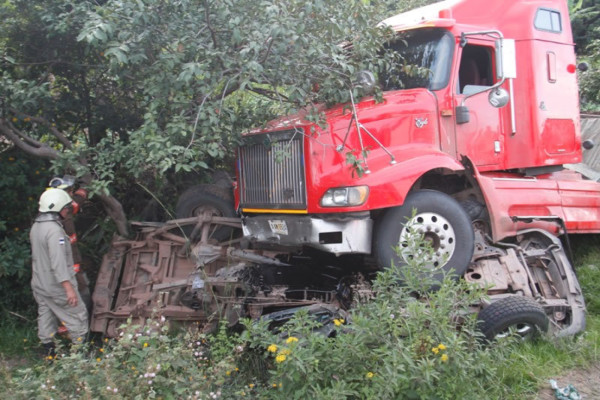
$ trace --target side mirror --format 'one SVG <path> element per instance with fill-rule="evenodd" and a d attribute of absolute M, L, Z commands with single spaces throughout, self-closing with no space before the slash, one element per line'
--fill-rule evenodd
<path fill-rule="evenodd" d="M 595 145 L 594 141 L 590 139 L 586 139 L 582 144 L 582 146 L 585 150 L 589 150 L 592 149 Z"/>
<path fill-rule="evenodd" d="M 497 78 L 500 79 L 504 78 L 509 79 L 517 77 L 516 68 L 516 54 L 515 39 L 499 39 L 495 41 L 496 47 L 496 60 Z"/>
<path fill-rule="evenodd" d="M 355 84 L 363 90 L 365 95 L 369 95 L 373 93 L 376 86 L 376 81 L 374 76 L 372 72 L 367 70 L 363 70 L 358 72 L 356 77 Z"/>
<path fill-rule="evenodd" d="M 491 90 L 488 96 L 488 100 L 491 105 L 496 108 L 501 108 L 508 104 L 510 98 L 509 94 L 505 89 L 501 88 L 498 88 Z"/>

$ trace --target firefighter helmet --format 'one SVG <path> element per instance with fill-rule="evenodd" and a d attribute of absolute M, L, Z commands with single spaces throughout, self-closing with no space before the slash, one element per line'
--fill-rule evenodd
<path fill-rule="evenodd" d="M 60 212 L 64 207 L 72 202 L 72 200 L 68 193 L 61 189 L 51 188 L 43 193 L 40 197 L 39 202 L 39 212 Z"/>

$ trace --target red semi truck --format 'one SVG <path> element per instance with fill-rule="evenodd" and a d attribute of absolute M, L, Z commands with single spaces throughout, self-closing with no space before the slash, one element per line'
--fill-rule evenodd
<path fill-rule="evenodd" d="M 177 319 L 200 319 L 217 309 L 211 298 L 230 303 L 227 319 L 261 315 L 299 305 L 325 304 L 339 306 L 339 284 L 325 297 L 322 285 L 306 280 L 307 275 L 321 276 L 319 268 L 303 265 L 300 273 L 289 273 L 299 267 L 292 261 L 297 254 L 309 255 L 315 260 L 330 257 L 337 270 L 371 270 L 405 263 L 410 255 L 402 248 L 413 228 L 435 248 L 430 266 L 453 272 L 465 279 L 489 287 L 489 299 L 477 306 L 484 333 L 491 338 L 513 328 L 522 334 L 549 327 L 559 335 L 572 335 L 585 328 L 585 306 L 578 282 L 558 235 L 600 232 L 600 184 L 562 166 L 582 162 L 575 54 L 566 0 L 512 0 L 485 2 L 477 0 L 448 0 L 395 16 L 381 22 L 396 32 L 397 39 L 387 44 L 387 51 L 399 51 L 406 62 L 427 73 L 380 77 L 377 83 L 367 71 L 358 79 L 364 88 L 378 83 L 383 91 L 381 102 L 372 97 L 322 110 L 326 123 L 325 127 L 308 121 L 302 113 L 268 123 L 265 128 L 243 135 L 238 157 L 233 208 L 228 212 L 221 201 L 231 196 L 217 188 L 204 195 L 195 188 L 182 197 L 184 222 L 196 224 L 195 233 L 202 232 L 193 263 L 180 262 L 168 275 L 126 258 L 126 251 L 103 264 L 103 270 L 129 281 L 119 285 L 130 289 L 136 278 L 154 282 L 156 289 L 146 284 L 144 295 L 111 290 L 95 295 L 98 304 L 92 323 L 93 330 L 106 330 L 110 321 L 121 319 L 128 311 L 150 307 L 157 289 L 170 294 L 161 300 L 167 316 Z M 226 251 L 211 241 L 210 224 L 226 223 L 234 227 L 240 216 L 243 237 L 251 249 Z M 137 245 L 120 243 L 121 248 L 140 249 L 154 233 L 143 233 Z M 231 260 L 214 266 L 218 258 L 240 261 L 238 270 L 231 270 Z M 171 236 L 161 238 L 172 247 L 181 242 Z M 358 159 L 353 168 L 346 160 L 349 152 Z M 230 231 L 222 227 L 216 231 L 222 240 Z M 116 288 L 115 277 L 100 285 Z M 248 267 L 262 278 L 249 278 Z M 281 281 L 273 278 L 276 274 L 290 275 Z M 125 274 L 115 273 L 115 268 L 125 268 Z M 149 255 L 158 248 L 147 245 Z M 300 297 L 296 286 L 305 288 Z M 160 232 L 169 232 L 168 222 Z"/>

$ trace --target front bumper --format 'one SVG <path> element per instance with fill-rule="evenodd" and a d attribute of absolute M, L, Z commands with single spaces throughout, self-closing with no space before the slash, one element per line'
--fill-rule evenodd
<path fill-rule="evenodd" d="M 243 236 L 255 244 L 288 249 L 309 246 L 329 253 L 340 254 L 358 253 L 371 254 L 371 245 L 373 220 L 365 213 L 346 215 L 340 216 L 330 215 L 320 218 L 309 216 L 285 215 L 279 214 L 269 215 L 247 216 L 242 219 Z"/>

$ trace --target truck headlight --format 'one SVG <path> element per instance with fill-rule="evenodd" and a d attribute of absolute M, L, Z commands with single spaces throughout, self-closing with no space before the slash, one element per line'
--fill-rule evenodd
<path fill-rule="evenodd" d="M 357 186 L 353 187 L 348 187 L 334 188 L 327 190 L 321 199 L 321 207 L 327 207 L 356 206 L 364 203 L 367 199 L 369 192 L 368 186 Z"/>

